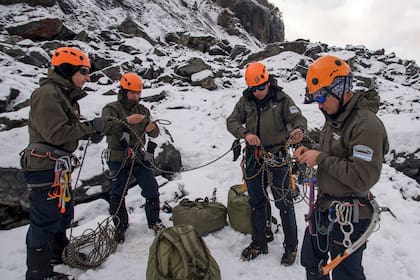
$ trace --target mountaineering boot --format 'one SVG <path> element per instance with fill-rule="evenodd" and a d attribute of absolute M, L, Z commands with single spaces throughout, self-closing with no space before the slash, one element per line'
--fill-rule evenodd
<path fill-rule="evenodd" d="M 26 280 L 30 280 L 45 279 L 53 275 L 53 269 L 50 263 L 51 254 L 50 249 L 48 244 L 42 247 L 33 249 L 31 248 L 27 248 L 27 263 Z"/>
<path fill-rule="evenodd" d="M 289 266 L 293 264 L 295 261 L 297 253 L 297 250 L 286 250 L 283 255 L 281 259 L 281 264 L 285 266 Z"/>
<path fill-rule="evenodd" d="M 242 251 L 241 256 L 241 260 L 246 261 L 248 261 L 256 258 L 258 255 L 263 254 L 267 254 L 268 252 L 268 248 L 263 249 L 259 246 L 257 245 L 253 242 L 251 242 L 251 244 Z"/>
<path fill-rule="evenodd" d="M 146 216 L 149 228 L 154 230 L 155 234 L 165 228 L 165 227 L 162 223 L 161 219 L 159 217 L 160 206 L 159 199 L 147 199 L 146 201 L 145 208 Z"/>
<path fill-rule="evenodd" d="M 66 232 L 57 232 L 56 234 L 55 232 L 53 239 L 50 241 L 51 255 L 52 253 L 50 263 L 54 265 L 61 264 L 63 264 L 62 253 L 64 249 L 69 243 L 69 241 L 65 233 Z"/>
<path fill-rule="evenodd" d="M 125 235 L 126 229 L 119 228 L 115 228 L 115 233 L 114 238 L 116 242 L 122 244 L 120 243 L 124 243 L 125 239 Z"/>
<path fill-rule="evenodd" d="M 118 196 L 111 196 L 110 199 L 110 214 L 115 216 L 113 220 L 115 227 L 115 237 L 114 235 L 115 240 L 119 243 L 123 243 L 125 240 L 125 233 L 128 227 L 128 214 L 126 208 L 125 202 L 125 198 L 122 198 Z M 120 206 L 119 210 L 118 206 Z M 121 201 L 121 206 L 120 204 Z"/>

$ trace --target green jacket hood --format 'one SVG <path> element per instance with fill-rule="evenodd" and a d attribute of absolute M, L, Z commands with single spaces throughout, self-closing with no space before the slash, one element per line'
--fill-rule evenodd
<path fill-rule="evenodd" d="M 353 97 L 350 100 L 345 106 L 344 111 L 339 114 L 336 118 L 333 118 L 324 111 L 322 111 L 326 118 L 327 122 L 336 127 L 340 127 L 346 120 L 351 114 L 354 110 L 359 109 L 367 109 L 372 112 L 376 114 L 378 112 L 380 103 L 380 97 L 376 90 L 367 90 L 369 91 L 358 93 L 354 93 Z"/>
<path fill-rule="evenodd" d="M 87 93 L 81 89 L 77 87 L 70 81 L 61 76 L 53 70 L 51 68 L 49 69 L 48 70 L 48 74 L 47 78 L 41 78 L 39 83 L 41 87 L 42 86 L 46 84 L 51 82 L 55 84 L 61 88 L 68 96 L 71 101 L 77 101 L 87 96 Z"/>
<path fill-rule="evenodd" d="M 118 93 L 118 99 L 116 100 L 122 104 L 124 108 L 128 110 L 135 106 L 136 106 L 140 103 L 135 101 L 130 100 L 127 98 L 127 94 L 120 90 Z"/>

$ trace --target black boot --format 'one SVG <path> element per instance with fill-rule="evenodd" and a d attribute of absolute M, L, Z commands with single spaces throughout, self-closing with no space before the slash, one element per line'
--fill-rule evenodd
<path fill-rule="evenodd" d="M 162 223 L 161 219 L 159 217 L 160 206 L 159 199 L 147 199 L 146 201 L 145 208 L 146 216 L 149 228 L 154 230 L 155 234 L 165 228 L 165 227 Z"/>
<path fill-rule="evenodd" d="M 285 266 L 289 266 L 293 264 L 295 262 L 297 253 L 297 250 L 287 250 L 287 248 L 283 255 L 281 259 L 281 264 Z"/>
<path fill-rule="evenodd" d="M 268 248 L 262 248 L 254 243 L 255 242 L 251 242 L 251 244 L 242 251 L 241 256 L 241 260 L 246 261 L 248 261 L 256 258 L 258 255 L 263 254 L 267 254 L 268 252 Z"/>
<path fill-rule="evenodd" d="M 128 214 L 126 208 L 125 202 L 125 198 L 122 198 L 122 202 L 121 197 L 117 196 L 111 196 L 110 199 L 110 215 L 114 215 L 118 208 L 118 211 L 113 220 L 115 227 L 115 240 L 119 243 L 123 243 L 125 240 L 125 233 L 128 227 Z M 120 206 L 119 210 L 118 206 Z"/>
<path fill-rule="evenodd" d="M 32 249 L 27 247 L 27 265 L 26 280 L 31 280 L 44 279 L 53 276 L 53 269 L 50 263 L 51 254 L 50 250 L 49 245 L 39 248 Z"/>
<path fill-rule="evenodd" d="M 266 232 L 266 228 L 265 226 L 260 230 L 255 226 L 256 222 L 256 213 L 255 208 L 251 209 L 251 222 L 253 226 L 252 240 L 251 244 L 242 251 L 241 256 L 241 260 L 248 261 L 254 259 L 260 255 L 261 254 L 266 254 L 268 253 L 268 249 Z"/>

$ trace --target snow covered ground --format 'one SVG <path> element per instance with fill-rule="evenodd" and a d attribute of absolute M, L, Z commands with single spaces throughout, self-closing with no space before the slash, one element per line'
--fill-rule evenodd
<path fill-rule="evenodd" d="M 172 122 L 167 128 L 173 137 L 175 146 L 180 150 L 184 166 L 188 169 L 205 164 L 226 152 L 234 139 L 226 130 L 225 121 L 239 97 L 244 86 L 243 78 L 232 81 L 232 88 L 210 92 L 196 87 L 191 87 L 185 90 L 169 86 L 145 89 L 144 96 L 154 95 L 164 90 L 169 92 L 168 99 L 164 102 L 153 104 L 152 113 L 154 119 L 166 119 Z M 419 279 L 420 273 L 417 256 L 420 249 L 418 238 L 420 231 L 420 203 L 408 199 L 404 201 L 400 192 L 401 188 L 413 195 L 419 194 L 418 184 L 384 163 L 382 177 L 372 190 L 380 205 L 390 207 L 397 217 L 396 220 L 386 212 L 381 215 L 380 228 L 370 237 L 363 261 L 367 278 L 371 280 L 394 279 L 404 280 Z M 250 262 L 242 262 L 239 258 L 241 250 L 250 243 L 250 236 L 239 233 L 227 226 L 221 230 L 205 237 L 205 241 L 220 267 L 223 279 L 304 279 L 304 270 L 297 261 L 293 266 L 287 268 L 280 265 L 280 259 L 283 252 L 281 231 L 275 235 L 275 240 L 269 244 L 269 254 L 261 256 Z M 154 237 L 153 232 L 147 228 L 144 210 L 140 207 L 144 202 L 138 187 L 130 189 L 127 199 L 128 206 L 132 209 L 126 242 L 98 268 L 85 271 L 70 268 L 63 265 L 57 266 L 56 270 L 75 275 L 79 279 L 145 279 L 148 251 Z M 192 171 L 182 173 L 161 188 L 161 200 L 170 199 L 180 184 L 184 186 L 192 199 L 211 195 L 213 188 L 217 188 L 217 200 L 227 205 L 227 194 L 230 187 L 241 182 L 241 174 L 239 162 L 232 162 L 232 153 L 208 166 Z M 25 234 L 28 226 L 23 226 L 18 228 L 0 232 L 0 274 L 2 279 L 23 279 L 26 268 Z M 388 130 L 392 150 L 414 151 L 419 142 L 418 120 L 412 116 L 412 112 L 393 114 L 391 109 L 381 111 L 380 115 Z M 25 127 L 0 133 L 1 166 L 18 167 L 18 152 L 27 145 L 27 132 Z M 74 219 L 79 221 L 79 226 L 73 229 L 73 236 L 78 236 L 87 228 L 96 228 L 97 224 L 107 217 L 108 205 L 103 199 L 88 203 L 76 206 Z M 280 78 L 279 82 L 302 109 L 309 122 L 311 128 L 319 127 L 323 122 L 323 117 L 315 104 L 303 105 L 304 80 L 300 79 L 290 82 Z M 116 96 L 102 96 L 101 93 L 108 89 L 102 89 L 92 93 L 81 101 L 81 111 L 88 119 L 99 113 L 104 104 L 114 100 Z M 100 154 L 105 145 L 105 140 L 99 144 L 88 146 L 86 161 L 81 173 L 82 180 L 101 173 Z M 380 84 L 381 97 L 391 103 L 395 102 L 396 94 L 403 96 L 418 96 L 418 92 L 409 88 L 392 86 L 383 79 Z M 293 53 L 284 54 L 264 60 L 271 72 L 280 74 L 280 69 L 294 66 L 289 60 L 295 60 L 298 55 Z M 308 210 L 307 204 L 300 202 L 296 207 L 300 242 L 305 228 L 304 215 Z M 16 118 L 27 115 L 28 109 L 7 114 Z M 170 215 L 162 212 L 161 217 L 166 225 L 171 225 Z M 181 104 L 189 109 L 169 110 L 168 107 Z M 158 141 L 163 142 L 167 136 L 162 135 Z M 279 219 L 278 211 L 273 211 L 274 215 Z M 406 108 L 411 105 L 406 103 L 400 106 Z M 31 84 L 27 89 L 29 93 L 33 89 Z M 152 104 L 145 103 L 150 109 Z M 15 77 L 18 83 L 20 77 Z"/>

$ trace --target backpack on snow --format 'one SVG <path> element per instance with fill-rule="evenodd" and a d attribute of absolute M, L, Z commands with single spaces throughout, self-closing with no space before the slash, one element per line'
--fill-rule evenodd
<path fill-rule="evenodd" d="M 185 198 L 180 201 L 178 205 L 173 208 L 172 215 L 173 224 L 176 225 L 188 224 L 193 226 L 200 236 L 203 236 L 211 232 L 217 231 L 227 225 L 226 219 L 227 217 L 227 208 L 223 204 L 219 202 L 211 201 L 206 197 L 205 199 L 198 198 L 194 201 Z"/>
<path fill-rule="evenodd" d="M 146 276 L 146 280 L 162 280 L 166 279 L 181 280 L 220 280 L 221 278 L 219 266 L 211 254 L 203 239 L 198 234 L 191 225 L 183 225 L 179 226 L 175 226 L 164 229 L 157 234 L 150 248 L 149 253 Z"/>

